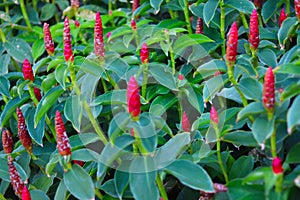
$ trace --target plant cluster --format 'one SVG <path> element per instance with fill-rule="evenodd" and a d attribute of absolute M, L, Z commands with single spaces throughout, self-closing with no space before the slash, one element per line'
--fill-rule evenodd
<path fill-rule="evenodd" d="M 44 200 L 83 199 L 135 199 L 140 200 L 195 199 L 296 199 L 300 193 L 300 116 L 298 110 L 300 106 L 300 0 L 141 0 L 125 1 L 59 0 L 53 1 L 25 0 L 13 1 L 4 0 L 0 5 L 0 125 L 2 134 L 0 157 L 0 199 Z"/>

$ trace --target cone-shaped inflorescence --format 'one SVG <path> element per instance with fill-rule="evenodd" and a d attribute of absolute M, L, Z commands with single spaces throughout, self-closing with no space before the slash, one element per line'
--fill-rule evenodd
<path fill-rule="evenodd" d="M 211 106 L 210 113 L 210 121 L 214 123 L 214 124 L 218 124 L 219 122 L 218 112 L 217 111 L 214 106 Z"/>
<path fill-rule="evenodd" d="M 226 60 L 227 66 L 232 69 L 236 61 L 236 57 L 238 44 L 238 29 L 237 24 L 235 21 L 232 25 L 228 34 L 227 41 L 226 56 Z"/>
<path fill-rule="evenodd" d="M 283 171 L 282 163 L 281 159 L 278 157 L 277 157 L 273 159 L 272 164 L 272 169 L 274 174 L 282 174 L 284 170 Z"/>
<path fill-rule="evenodd" d="M 13 149 L 13 141 L 12 136 L 9 130 L 8 130 L 4 128 L 3 127 L 2 134 L 2 145 L 5 153 L 8 154 L 12 153 Z"/>
<path fill-rule="evenodd" d="M 79 28 L 80 26 L 80 22 L 78 20 L 74 20 L 76 21 L 74 22 L 76 27 Z"/>
<path fill-rule="evenodd" d="M 105 53 L 104 45 L 103 34 L 103 29 L 101 17 L 99 12 L 96 13 L 96 14 L 94 30 L 94 51 L 95 55 L 99 58 L 104 59 Z"/>
<path fill-rule="evenodd" d="M 36 87 L 34 87 L 34 91 L 35 97 L 36 97 L 38 101 L 40 101 L 42 97 L 41 94 L 40 89 L 39 89 Z"/>
<path fill-rule="evenodd" d="M 72 44 L 70 30 L 70 26 L 68 17 L 66 17 L 64 21 L 64 30 L 63 34 L 64 50 L 64 56 L 67 63 L 69 61 L 73 62 L 74 60 L 74 58 L 72 50 Z"/>
<path fill-rule="evenodd" d="M 20 199 L 25 200 L 31 200 L 30 192 L 29 191 L 27 187 L 26 186 L 25 184 L 22 191 L 22 196 L 21 194 L 22 198 Z"/>
<path fill-rule="evenodd" d="M 287 13 L 286 15 L 285 10 L 286 9 L 282 8 L 280 14 L 278 23 L 280 28 L 283 22 L 287 17 Z"/>
<path fill-rule="evenodd" d="M 140 57 L 143 64 L 148 63 L 149 61 L 149 52 L 148 47 L 146 43 L 143 43 L 142 47 L 140 51 Z"/>
<path fill-rule="evenodd" d="M 133 75 L 129 81 L 127 87 L 127 94 L 126 92 L 127 99 L 128 111 L 130 114 L 133 120 L 138 120 L 141 110 L 141 104 L 140 100 L 139 87 L 137 82 Z"/>
<path fill-rule="evenodd" d="M 133 31 L 136 31 L 137 28 L 136 23 L 134 19 L 132 19 L 131 23 L 131 27 Z"/>
<path fill-rule="evenodd" d="M 258 48 L 260 40 L 259 37 L 259 32 L 258 19 L 258 15 L 256 10 L 255 8 L 252 12 L 250 19 L 249 37 L 249 41 L 251 50 L 256 50 Z"/>
<path fill-rule="evenodd" d="M 56 137 L 57 141 L 57 146 L 58 152 L 59 152 L 61 156 L 67 156 L 71 155 L 71 147 L 69 141 L 62 118 L 62 117 L 59 111 L 56 111 L 55 122 Z"/>
<path fill-rule="evenodd" d="M 203 34 L 203 22 L 202 18 L 199 17 L 197 20 L 196 30 L 196 34 Z"/>
<path fill-rule="evenodd" d="M 29 59 L 24 59 L 22 71 L 23 71 L 24 80 L 27 80 L 34 81 L 34 77 L 32 67 L 29 61 L 27 60 Z"/>
<path fill-rule="evenodd" d="M 294 0 L 294 6 L 296 15 L 299 21 L 300 19 L 300 0 Z"/>
<path fill-rule="evenodd" d="M 184 111 L 182 115 L 182 123 L 181 121 L 182 130 L 185 132 L 190 132 L 191 128 L 191 125 L 187 115 L 185 111 Z"/>
<path fill-rule="evenodd" d="M 11 183 L 13 187 L 13 189 L 15 193 L 18 197 L 22 197 L 21 196 L 23 190 L 24 184 L 20 177 L 20 176 L 14 164 L 13 159 L 9 154 L 8 157 L 8 168 L 10 176 Z"/>
<path fill-rule="evenodd" d="M 23 114 L 20 108 L 17 108 L 16 111 L 18 119 L 18 135 L 20 140 L 22 144 L 28 153 L 29 152 L 31 155 L 32 151 L 32 141 L 30 135 L 29 136 L 27 128 Z"/>
<path fill-rule="evenodd" d="M 275 101 L 275 83 L 273 71 L 271 67 L 269 67 L 266 72 L 264 80 L 263 97 L 263 105 L 265 108 L 269 113 L 273 113 Z"/>
<path fill-rule="evenodd" d="M 45 23 L 44 24 L 43 28 L 44 36 L 44 43 L 46 50 L 49 55 L 53 55 L 54 53 L 54 44 L 51 34 L 49 27 L 49 24 Z"/>
<path fill-rule="evenodd" d="M 140 4 L 140 0 L 133 0 L 132 11 L 133 14 L 137 8 L 138 8 Z"/>

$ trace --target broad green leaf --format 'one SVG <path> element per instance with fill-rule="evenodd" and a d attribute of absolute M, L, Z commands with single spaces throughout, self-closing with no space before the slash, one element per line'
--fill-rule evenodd
<path fill-rule="evenodd" d="M 82 108 L 80 100 L 78 96 L 70 96 L 66 101 L 64 109 L 64 114 L 67 120 L 71 121 L 71 122 L 73 126 L 76 130 L 78 132 L 80 132 L 81 119 L 82 115 Z"/>
<path fill-rule="evenodd" d="M 249 200 L 253 199 L 258 200 L 264 200 L 265 198 L 265 194 L 264 187 L 261 186 L 261 184 L 243 184 L 243 179 L 238 179 L 236 180 L 230 181 L 227 186 L 228 188 L 228 193 L 230 197 L 230 199 L 241 200 Z"/>
<path fill-rule="evenodd" d="M 215 60 L 212 60 L 201 65 L 197 68 L 197 71 L 201 76 L 203 72 L 204 73 L 211 72 L 213 75 L 216 71 L 225 72 L 227 71 L 227 68 L 225 62 L 221 60 L 213 59 Z"/>
<path fill-rule="evenodd" d="M 57 11 L 56 10 L 55 4 L 50 3 L 46 3 L 41 9 L 41 13 L 40 18 L 42 21 L 47 21 L 52 18 Z"/>
<path fill-rule="evenodd" d="M 268 48 L 264 48 L 264 49 L 259 50 L 257 55 L 260 61 L 261 62 L 266 65 L 271 67 L 274 68 L 277 66 L 277 61 L 276 54 L 272 50 Z"/>
<path fill-rule="evenodd" d="M 267 115 L 262 115 L 255 119 L 255 120 L 253 124 L 252 129 L 254 137 L 258 143 L 258 144 L 263 145 L 268 138 L 271 137 L 272 134 L 274 129 L 274 125 L 275 121 L 273 117 L 271 120 L 268 120 Z"/>
<path fill-rule="evenodd" d="M 74 148 L 83 147 L 89 144 L 96 142 L 100 140 L 98 135 L 95 133 L 79 133 L 81 134 L 74 135 L 70 137 L 69 138 L 71 147 Z"/>
<path fill-rule="evenodd" d="M 115 73 L 120 77 L 124 77 L 126 72 L 129 68 L 129 66 L 123 59 L 119 58 L 114 58 L 112 62 L 106 63 L 108 64 L 104 67 L 107 69 L 111 70 Z"/>
<path fill-rule="evenodd" d="M 0 19 L 2 19 L 2 20 L 7 22 L 11 22 L 11 17 L 10 19 L 9 13 L 6 13 L 2 11 L 0 11 Z"/>
<path fill-rule="evenodd" d="M 250 1 L 246 0 L 238 0 L 240 1 L 232 0 L 228 0 L 225 5 L 229 7 L 231 7 L 238 10 L 239 11 L 243 13 L 248 13 L 248 14 L 252 13 L 253 9 L 255 9 L 255 8 L 254 4 Z"/>
<path fill-rule="evenodd" d="M 33 61 L 33 59 L 31 53 L 31 49 L 29 45 L 24 40 L 16 38 L 17 37 L 11 37 L 11 39 L 5 42 L 3 45 L 8 54 L 12 56 L 15 60 L 21 63 L 23 63 L 25 58 L 27 58 L 31 64 Z"/>
<path fill-rule="evenodd" d="M 114 180 L 116 191 L 118 195 L 119 198 L 122 199 L 122 196 L 125 191 L 125 190 L 129 183 L 129 173 L 127 172 L 122 171 L 118 170 L 116 170 L 115 173 Z"/>
<path fill-rule="evenodd" d="M 16 108 L 22 105 L 30 98 L 28 94 L 26 94 L 21 97 L 17 97 L 8 101 L 8 102 L 5 106 L 3 112 L 1 114 L 0 118 L 1 126 L 3 127 L 12 116 L 15 111 L 16 113 Z"/>
<path fill-rule="evenodd" d="M 34 199 L 45 200 L 50 200 L 50 199 L 46 194 L 44 191 L 38 190 L 30 190 L 30 193 L 31 199 L 36 200 Z"/>
<path fill-rule="evenodd" d="M 56 188 L 56 192 L 55 195 L 54 200 L 58 200 L 65 199 L 67 193 L 67 189 L 64 183 L 64 181 L 60 181 L 60 182 L 57 189 Z"/>
<path fill-rule="evenodd" d="M 190 134 L 188 133 L 181 133 L 176 135 L 172 138 L 165 144 L 161 147 L 159 148 L 154 157 L 155 160 L 157 164 L 158 169 L 164 168 L 164 167 L 169 165 L 171 163 L 176 160 L 176 159 L 184 149 L 190 142 Z"/>
<path fill-rule="evenodd" d="M 295 96 L 296 95 L 300 94 L 300 84 L 298 83 L 293 83 L 295 84 L 291 84 L 286 88 L 284 90 L 281 94 L 280 97 L 280 101 L 282 102 L 286 100 Z"/>
<path fill-rule="evenodd" d="M 198 5 L 195 3 L 193 3 L 189 8 L 193 15 L 197 16 L 198 17 L 203 18 L 203 9 L 205 4 L 203 3 L 198 4 Z"/>
<path fill-rule="evenodd" d="M 63 90 L 61 86 L 57 86 L 51 89 L 43 96 L 38 105 L 34 116 L 34 123 L 35 127 L 36 127 L 39 121 L 44 117 L 46 113 L 53 105 L 57 100 L 59 96 L 63 93 Z"/>
<path fill-rule="evenodd" d="M 104 72 L 103 66 L 102 68 L 96 61 L 89 59 L 85 59 L 80 66 L 80 70 L 85 71 L 83 72 L 89 73 L 95 76 L 102 77 L 102 75 Z"/>
<path fill-rule="evenodd" d="M 187 96 L 188 100 L 193 107 L 200 113 L 203 113 L 204 108 L 204 104 L 203 100 L 202 93 L 201 89 L 193 87 L 187 87 L 182 89 L 186 96 Z"/>
<path fill-rule="evenodd" d="M 239 178 L 243 178 L 249 174 L 252 170 L 254 165 L 254 161 L 252 157 L 250 156 L 241 156 L 234 162 L 230 170 L 229 174 L 229 178 L 230 180 Z"/>
<path fill-rule="evenodd" d="M 129 123 L 131 118 L 129 113 L 127 112 L 119 112 L 121 113 L 116 114 L 111 121 L 109 125 L 108 134 L 109 137 L 112 142 L 114 142 L 115 138 L 122 133 L 124 133 L 127 128 L 128 123 Z"/>
<path fill-rule="evenodd" d="M 49 176 L 50 176 L 52 172 L 56 166 L 59 161 L 59 159 L 60 155 L 57 153 L 52 156 L 54 157 L 50 157 L 50 159 L 48 163 L 46 165 L 45 171 L 48 177 Z"/>
<path fill-rule="evenodd" d="M 40 59 L 32 66 L 32 67 L 34 74 L 37 74 L 40 69 L 41 68 L 48 64 L 52 59 L 51 57 L 44 57 Z"/>
<path fill-rule="evenodd" d="M 264 112 L 265 112 L 265 108 L 263 107 L 262 102 L 253 102 L 251 103 L 247 106 L 242 109 L 238 114 L 237 119 L 238 121 L 244 119 L 249 116 L 252 115 L 260 114 Z"/>
<path fill-rule="evenodd" d="M 11 181 L 10 178 L 8 167 L 7 162 L 7 158 L 3 157 L 0 157 L 0 167 L 1 165 L 0 172 L 0 177 L 1 179 L 9 182 Z"/>
<path fill-rule="evenodd" d="M 239 94 L 235 87 L 232 87 L 228 88 L 223 88 L 218 94 L 218 96 L 223 97 L 227 99 L 232 100 L 236 102 L 241 104 L 242 102 Z"/>
<path fill-rule="evenodd" d="M 209 0 L 205 3 L 203 11 L 203 15 L 204 21 L 209 28 L 209 26 L 210 22 L 213 18 L 217 9 L 219 4 L 219 0 Z"/>
<path fill-rule="evenodd" d="M 256 147 L 257 145 L 257 143 L 253 136 L 252 132 L 248 131 L 241 131 L 237 130 L 239 131 L 230 132 L 223 136 L 223 140 L 229 143 L 231 143 L 235 145 L 236 146 L 242 145 L 245 146 Z"/>
<path fill-rule="evenodd" d="M 34 177 L 33 182 L 30 183 L 33 185 L 39 190 L 43 191 L 43 192 L 47 193 L 49 189 L 53 183 L 54 176 L 50 176 L 49 178 L 46 174 L 38 174 Z"/>
<path fill-rule="evenodd" d="M 214 190 L 212 181 L 207 172 L 199 165 L 187 160 L 177 160 L 165 168 L 166 171 L 174 176 L 179 179 L 180 182 L 185 185 L 193 189 L 197 190 L 201 190 L 207 192 L 213 192 Z"/>
<path fill-rule="evenodd" d="M 0 75 L 6 75 L 8 72 L 8 67 L 10 63 L 11 60 L 9 55 L 7 54 L 2 54 L 0 57 L 0 67 L 1 65 L 0 71 Z"/>
<path fill-rule="evenodd" d="M 43 146 L 43 140 L 45 128 L 45 116 L 41 118 L 38 122 L 37 126 L 35 128 L 34 125 L 34 116 L 36 109 L 31 107 L 30 107 L 26 112 L 24 116 L 26 121 L 27 128 L 30 136 L 35 142 L 41 146 Z"/>
<path fill-rule="evenodd" d="M 55 78 L 57 81 L 61 86 L 65 91 L 66 89 L 66 80 L 68 73 L 68 69 L 66 65 L 59 65 L 55 70 Z"/>
<path fill-rule="evenodd" d="M 63 178 L 65 185 L 72 195 L 79 199 L 94 199 L 95 195 L 93 182 L 89 174 L 82 168 L 78 165 L 73 165 L 71 169 L 64 173 L 64 177 Z"/>
<path fill-rule="evenodd" d="M 288 111 L 287 118 L 288 132 L 291 133 L 292 133 L 293 130 L 296 126 L 300 124 L 300 119 L 299 112 L 297 112 L 300 106 L 300 96 L 297 96 L 294 100 L 292 105 L 289 109 Z"/>
<path fill-rule="evenodd" d="M 89 161 L 97 162 L 99 155 L 99 154 L 92 150 L 84 148 L 85 149 L 80 149 L 73 151 L 72 152 L 72 160 L 78 160 L 86 162 L 91 162 Z"/>
<path fill-rule="evenodd" d="M 269 0 L 265 2 L 264 3 L 262 9 L 262 17 L 265 23 L 267 23 L 271 18 L 276 11 L 278 5 L 276 5 L 280 2 L 276 2 L 276 4 L 273 0 Z"/>
<path fill-rule="evenodd" d="M 172 90 L 176 90 L 177 89 L 174 77 L 170 71 L 171 70 L 164 65 L 156 63 L 149 63 L 149 71 L 152 76 L 162 85 Z"/>
<path fill-rule="evenodd" d="M 195 45 L 199 45 L 203 43 L 211 42 L 215 42 L 206 36 L 202 34 L 191 34 L 189 35 L 183 35 L 178 38 L 177 39 L 174 44 L 173 49 L 175 53 L 177 53 L 182 50 L 190 46 Z"/>
<path fill-rule="evenodd" d="M 7 97 L 10 97 L 9 88 L 10 90 L 10 84 L 9 80 L 5 77 L 4 76 L 0 76 L 0 94 L 1 94 Z"/>
<path fill-rule="evenodd" d="M 32 52 L 33 60 L 35 61 L 44 53 L 45 49 L 44 43 L 44 39 L 40 39 L 38 40 L 37 40 L 33 43 L 32 48 Z"/>
<path fill-rule="evenodd" d="M 158 12 L 159 12 L 161 3 L 164 1 L 162 0 L 150 0 L 150 4 L 155 10 L 156 15 Z"/>
<path fill-rule="evenodd" d="M 203 96 L 204 102 L 207 102 L 212 99 L 219 90 L 228 82 L 228 78 L 226 74 L 222 75 L 221 75 L 211 78 L 207 81 L 205 81 L 204 86 L 203 92 Z"/>
<path fill-rule="evenodd" d="M 249 99 L 255 100 L 258 101 L 261 99 L 262 95 L 263 86 L 262 85 L 258 80 L 250 77 L 249 77 L 242 79 L 238 84 L 238 86 L 246 97 Z"/>
<path fill-rule="evenodd" d="M 299 143 L 295 145 L 290 149 L 290 151 L 288 153 L 287 157 L 285 161 L 285 163 L 291 164 L 292 163 L 300 163 L 300 153 L 299 155 L 300 147 L 300 143 Z"/>
<path fill-rule="evenodd" d="M 158 115 L 159 116 L 163 114 L 172 106 L 177 102 L 177 97 L 171 94 L 166 94 L 168 95 L 158 96 L 152 101 L 152 102 L 150 106 L 149 112 L 154 115 Z"/>
<path fill-rule="evenodd" d="M 278 64 L 279 65 L 281 66 L 282 65 L 290 63 L 294 57 L 298 55 L 297 53 L 298 53 L 300 46 L 300 45 L 296 45 L 290 49 L 282 55 Z"/>
<path fill-rule="evenodd" d="M 108 105 L 121 104 L 125 104 L 127 103 L 126 96 L 126 90 L 124 89 L 120 90 L 117 90 L 109 91 L 95 98 L 94 102 L 91 104 L 96 105 Z"/>
<path fill-rule="evenodd" d="M 278 38 L 279 44 L 283 46 L 290 37 L 293 32 L 295 32 L 296 26 L 298 25 L 298 21 L 297 17 L 288 17 L 288 18 L 284 20 L 278 32 Z"/>
<path fill-rule="evenodd" d="M 122 26 L 118 28 L 113 31 L 112 32 L 111 37 L 110 35 L 109 41 L 110 41 L 118 37 L 123 36 L 123 35 L 132 33 L 132 29 L 129 27 Z"/>
<path fill-rule="evenodd" d="M 274 70 L 276 73 L 291 74 L 300 75 L 300 65 L 296 63 L 288 63 L 283 65 L 282 65 L 277 68 Z"/>

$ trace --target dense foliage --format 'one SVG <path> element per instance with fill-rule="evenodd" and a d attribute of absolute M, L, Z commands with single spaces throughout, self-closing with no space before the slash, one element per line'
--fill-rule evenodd
<path fill-rule="evenodd" d="M 300 106 L 300 56 L 300 0 L 136 0 L 104 0 L 100 1 L 84 0 L 35 0 L 19 1 L 3 0 L 0 4 L 0 123 L 2 136 L 0 158 L 0 199 L 46 200 L 81 199 L 135 199 L 140 200 L 181 199 L 296 199 L 300 194 L 300 116 L 298 110 Z"/>

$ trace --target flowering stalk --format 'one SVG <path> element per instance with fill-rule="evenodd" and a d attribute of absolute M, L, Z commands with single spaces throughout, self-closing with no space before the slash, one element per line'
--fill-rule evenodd
<path fill-rule="evenodd" d="M 64 53 L 65 61 L 68 62 L 73 62 L 74 60 L 73 52 L 72 51 L 72 44 L 70 30 L 70 26 L 68 17 L 65 17 L 64 24 L 63 40 L 64 44 Z"/>
<path fill-rule="evenodd" d="M 143 78 L 142 91 L 142 95 L 145 99 L 146 95 L 146 91 L 148 78 L 148 70 L 149 56 L 149 52 L 148 47 L 146 43 L 143 43 L 142 47 L 140 51 L 140 56 L 142 64 L 144 68 L 143 73 Z"/>
<path fill-rule="evenodd" d="M 13 149 L 13 141 L 12 136 L 9 130 L 8 130 L 4 128 L 2 131 L 2 145 L 5 153 L 8 154 L 12 153 Z"/>
<path fill-rule="evenodd" d="M 140 6 L 140 0 L 133 0 L 132 11 L 132 13 L 134 13 L 136 9 Z"/>
<path fill-rule="evenodd" d="M 26 186 L 25 184 L 22 191 L 22 198 L 20 199 L 25 200 L 31 200 L 30 192 L 29 191 L 27 187 Z"/>
<path fill-rule="evenodd" d="M 54 44 L 51 34 L 49 27 L 49 24 L 45 23 L 44 24 L 43 28 L 44 36 L 44 44 L 48 54 L 51 56 L 55 55 L 54 54 Z"/>
<path fill-rule="evenodd" d="M 237 49 L 238 45 L 238 29 L 237 24 L 238 23 L 234 22 L 231 27 L 229 31 L 227 40 L 226 57 L 226 63 L 228 68 L 228 72 L 229 76 L 233 76 L 233 68 L 235 64 L 236 60 Z"/>
<path fill-rule="evenodd" d="M 20 177 L 20 175 L 16 168 L 14 164 L 13 159 L 9 154 L 8 156 L 8 168 L 10 176 L 11 183 L 13 187 L 13 189 L 15 193 L 18 197 L 22 197 L 21 196 L 23 190 L 24 184 Z"/>
<path fill-rule="evenodd" d="M 284 171 L 282 166 L 282 162 L 280 158 L 279 157 L 275 157 L 272 162 L 272 168 L 273 172 L 277 177 L 275 185 L 276 191 L 279 194 L 277 195 L 281 195 L 282 186 L 283 178 L 283 173 Z"/>
<path fill-rule="evenodd" d="M 190 20 L 189 13 L 189 4 L 188 0 L 184 0 L 184 12 L 185 20 L 189 35 L 190 34 L 192 34 L 192 28 L 189 18 Z"/>
<path fill-rule="evenodd" d="M 32 31 L 32 27 L 27 13 L 25 5 L 24 0 L 20 0 L 19 3 L 20 1 L 20 5 L 23 16 L 26 24 L 30 31 Z"/>
<path fill-rule="evenodd" d="M 269 67 L 266 72 L 264 80 L 263 95 L 263 105 L 265 108 L 268 114 L 268 118 L 271 119 L 273 115 L 275 102 L 275 81 L 273 71 L 271 67 Z"/>
<path fill-rule="evenodd" d="M 190 132 L 191 130 L 191 125 L 189 120 L 185 111 L 184 111 L 182 115 L 182 121 L 181 119 L 182 123 L 181 121 L 181 127 L 184 132 Z"/>
<path fill-rule="evenodd" d="M 202 18 L 198 17 L 197 21 L 196 30 L 196 34 L 203 34 L 203 22 Z"/>
<path fill-rule="evenodd" d="M 29 136 L 27 128 L 23 114 L 20 108 L 17 108 L 18 126 L 18 135 L 22 144 L 27 152 L 31 155 L 33 155 L 32 152 L 32 141 L 30 136 Z"/>
<path fill-rule="evenodd" d="M 278 23 L 280 28 L 283 22 L 287 17 L 287 13 L 286 15 L 284 8 L 282 8 L 280 14 Z"/>
<path fill-rule="evenodd" d="M 295 12 L 299 22 L 300 19 L 300 0 L 294 0 Z"/>
<path fill-rule="evenodd" d="M 137 121 L 141 112 L 141 105 L 139 91 L 139 87 L 137 82 L 134 77 L 135 76 L 132 76 L 129 81 L 127 87 L 126 97 L 127 97 L 128 112 L 130 113 L 131 117 L 134 121 Z"/>
<path fill-rule="evenodd" d="M 252 61 L 257 77 L 258 75 L 256 69 L 258 65 L 257 53 L 257 49 L 259 45 L 260 40 L 259 35 L 258 17 L 258 15 L 256 9 L 254 9 L 250 17 L 250 23 L 249 38 L 250 48 L 252 55 Z"/>
<path fill-rule="evenodd" d="M 34 81 L 34 77 L 32 67 L 28 60 L 29 59 L 24 59 L 22 71 L 23 71 L 23 74 L 24 80 L 30 80 L 32 82 Z"/>
<path fill-rule="evenodd" d="M 222 56 L 223 58 L 226 52 L 225 49 L 226 48 L 225 45 L 225 7 L 224 0 L 221 0 L 220 3 L 220 30 L 221 38 L 223 42 L 222 43 L 222 48 L 221 46 L 222 50 L 221 48 L 222 52 Z"/>
<path fill-rule="evenodd" d="M 100 61 L 101 63 L 104 62 L 105 52 L 104 48 L 103 31 L 102 22 L 101 17 L 99 12 L 96 13 L 96 14 L 94 30 L 94 52 L 96 56 Z"/>

